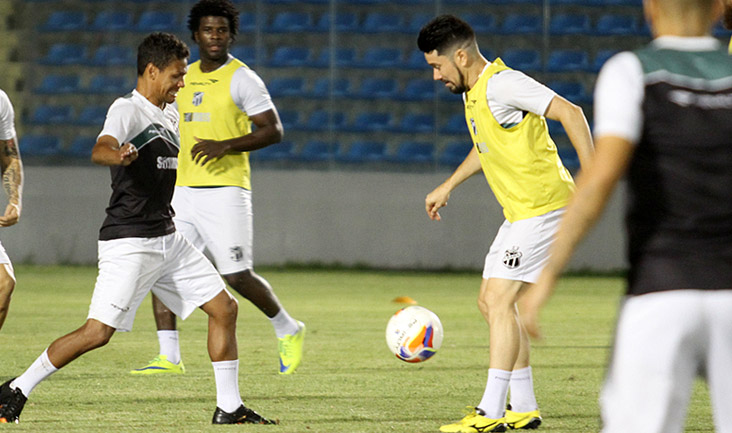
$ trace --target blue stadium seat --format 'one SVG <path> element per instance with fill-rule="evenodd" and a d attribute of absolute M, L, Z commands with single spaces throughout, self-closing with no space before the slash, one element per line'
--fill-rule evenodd
<path fill-rule="evenodd" d="M 570 171 L 574 171 L 580 168 L 580 164 L 579 159 L 574 148 L 572 147 L 562 147 L 558 148 L 558 152 L 559 156 L 562 161 L 563 165 Z"/>
<path fill-rule="evenodd" d="M 464 134 L 468 133 L 465 115 L 462 113 L 456 113 L 451 115 L 444 127 L 441 128 L 441 132 L 445 134 Z"/>
<path fill-rule="evenodd" d="M 601 16 L 598 20 L 595 31 L 596 34 L 606 36 L 613 35 L 630 36 L 637 35 L 640 29 L 639 29 L 637 17 L 625 14 L 624 15 L 616 14 L 607 14 Z"/>
<path fill-rule="evenodd" d="M 317 99 L 329 99 L 331 95 L 331 91 L 334 97 L 342 97 L 351 94 L 351 83 L 349 79 L 345 78 L 338 78 L 331 82 L 330 78 L 319 78 L 314 83 L 312 92 L 310 96 Z"/>
<path fill-rule="evenodd" d="M 570 101 L 576 104 L 592 103 L 592 98 L 587 93 L 583 84 L 576 81 L 568 81 L 558 80 L 547 83 L 547 86 L 558 94 Z"/>
<path fill-rule="evenodd" d="M 338 12 L 334 16 L 329 13 L 325 13 L 321 15 L 314 27 L 314 31 L 325 32 L 329 32 L 332 24 L 335 28 L 335 31 L 340 32 L 353 32 L 357 30 L 359 25 L 359 22 L 357 14 L 352 12 Z M 330 22 L 333 18 L 333 23 Z"/>
<path fill-rule="evenodd" d="M 135 87 L 126 76 L 112 76 L 104 74 L 93 76 L 86 91 L 87 93 L 98 94 L 112 94 L 121 96 L 130 92 Z"/>
<path fill-rule="evenodd" d="M 448 143 L 438 157 L 438 164 L 455 167 L 462 163 L 472 149 L 470 142 L 466 140 L 466 141 Z"/>
<path fill-rule="evenodd" d="M 550 119 L 546 119 L 547 124 L 549 132 L 552 137 L 566 136 L 566 132 L 561 122 Z"/>
<path fill-rule="evenodd" d="M 301 67 L 308 66 L 312 61 L 312 50 L 308 47 L 301 47 L 283 46 L 275 49 L 270 60 L 269 65 L 275 67 Z"/>
<path fill-rule="evenodd" d="M 500 56 L 506 65 L 512 68 L 525 72 L 534 72 L 541 69 L 541 55 L 538 50 L 526 49 L 508 49 Z"/>
<path fill-rule="evenodd" d="M 297 129 L 300 125 L 300 111 L 284 109 L 278 112 L 282 125 L 285 131 L 293 129 Z"/>
<path fill-rule="evenodd" d="M 550 53 L 547 62 L 547 72 L 576 72 L 589 71 L 590 69 L 588 53 L 583 50 L 573 49 L 569 49 L 565 50 L 556 50 Z"/>
<path fill-rule="evenodd" d="M 433 100 L 436 94 L 435 87 L 435 83 L 433 80 L 425 79 L 412 79 L 406 83 L 404 90 L 402 94 L 404 99 L 408 101 L 418 101 Z"/>
<path fill-rule="evenodd" d="M 336 156 L 336 160 L 340 162 L 355 163 L 362 163 L 383 161 L 385 158 L 386 147 L 384 143 L 369 141 L 355 141 L 347 150 L 339 152 Z"/>
<path fill-rule="evenodd" d="M 77 118 L 75 123 L 84 126 L 97 126 L 101 128 L 105 121 L 107 112 L 107 107 L 99 105 L 94 105 L 90 106 L 86 106 L 81 112 Z"/>
<path fill-rule="evenodd" d="M 274 97 L 300 97 L 305 95 L 305 80 L 301 77 L 283 77 L 272 79 L 267 86 L 270 94 Z"/>
<path fill-rule="evenodd" d="M 19 146 L 24 157 L 29 156 L 49 156 L 59 154 L 61 147 L 59 137 L 43 134 L 26 134 L 20 138 Z"/>
<path fill-rule="evenodd" d="M 80 77 L 77 75 L 59 75 L 51 74 L 44 77 L 39 87 L 35 89 L 36 93 L 45 94 L 65 94 L 80 92 Z"/>
<path fill-rule="evenodd" d="M 291 159 L 294 153 L 294 146 L 292 142 L 284 141 L 251 152 L 250 155 L 254 161 L 278 161 Z"/>
<path fill-rule="evenodd" d="M 487 14 L 469 13 L 471 14 L 466 14 L 462 17 L 473 29 L 477 33 L 495 33 L 497 29 L 496 19 L 494 15 Z"/>
<path fill-rule="evenodd" d="M 91 156 L 91 151 L 94 146 L 96 142 L 96 137 L 92 136 L 77 136 L 72 142 L 68 149 L 65 153 L 70 156 L 75 157 L 81 158 L 85 158 L 89 159 Z"/>
<path fill-rule="evenodd" d="M 336 152 L 337 145 L 333 143 L 329 143 L 324 141 L 312 140 L 307 142 L 303 145 L 302 149 L 295 157 L 296 160 L 310 162 L 318 162 L 327 161 L 332 160 Z"/>
<path fill-rule="evenodd" d="M 356 52 L 354 48 L 335 48 L 335 66 L 345 68 L 354 66 L 356 63 Z M 326 68 L 330 67 L 331 55 L 331 50 L 328 46 L 321 50 L 319 57 L 313 62 L 313 66 Z"/>
<path fill-rule="evenodd" d="M 256 48 L 253 46 L 241 46 L 237 45 L 230 49 L 230 53 L 235 57 L 243 62 L 248 65 L 256 65 L 257 61 L 256 56 Z"/>
<path fill-rule="evenodd" d="M 251 32 L 255 31 L 257 27 L 257 15 L 254 13 L 241 13 L 239 17 L 239 24 L 238 29 L 240 33 L 244 33 Z"/>
<path fill-rule="evenodd" d="M 592 70 L 590 71 L 595 73 L 599 72 L 601 68 L 608 59 L 613 56 L 619 52 L 618 50 L 610 49 L 606 49 L 604 50 L 600 50 L 596 53 L 590 69 Z"/>
<path fill-rule="evenodd" d="M 120 45 L 101 45 L 96 51 L 94 55 L 87 64 L 94 66 L 101 66 L 105 67 L 112 66 L 136 66 L 136 54 L 131 47 Z"/>
<path fill-rule="evenodd" d="M 39 27 L 39 31 L 50 32 L 73 31 L 79 31 L 84 30 L 87 24 L 88 18 L 85 12 L 81 11 L 55 11 L 50 15 L 45 23 Z"/>
<path fill-rule="evenodd" d="M 350 125 L 346 125 L 346 130 L 352 132 L 369 132 L 388 131 L 393 129 L 394 125 L 394 119 L 392 113 L 388 112 L 365 112 L 357 115 L 354 120 Z"/>
<path fill-rule="evenodd" d="M 166 32 L 179 30 L 178 20 L 175 13 L 165 11 L 149 10 L 142 13 L 134 29 L 139 32 Z"/>
<path fill-rule="evenodd" d="M 430 21 L 434 17 L 434 13 L 421 12 L 411 14 L 411 15 L 406 26 L 404 26 L 402 32 L 409 34 L 414 35 L 418 34 L 422 27 Z"/>
<path fill-rule="evenodd" d="M 294 12 L 288 11 L 286 12 L 280 12 L 275 15 L 269 28 L 269 31 L 279 33 L 302 32 L 307 32 L 313 30 L 313 20 L 312 15 L 306 12 Z"/>
<path fill-rule="evenodd" d="M 592 32 L 590 19 L 588 15 L 584 14 L 558 14 L 551 17 L 549 25 L 549 33 L 552 35 L 586 35 Z"/>
<path fill-rule="evenodd" d="M 403 117 L 396 131 L 398 132 L 410 134 L 419 133 L 431 133 L 435 131 L 435 119 L 433 115 L 429 114 L 407 113 Z"/>
<path fill-rule="evenodd" d="M 106 10 L 98 13 L 91 25 L 90 30 L 104 32 L 120 32 L 129 31 L 133 26 L 133 15 L 131 12 L 121 11 L 106 11 Z"/>
<path fill-rule="evenodd" d="M 408 69 L 421 70 L 428 71 L 430 67 L 425 60 L 424 54 L 421 50 L 415 49 L 410 52 L 405 60 L 404 67 Z"/>
<path fill-rule="evenodd" d="M 317 110 L 312 112 L 306 122 L 302 127 L 302 129 L 313 131 L 327 131 L 331 129 L 335 130 L 339 130 L 343 128 L 345 124 L 345 114 L 342 112 L 331 112 L 327 110 Z"/>
<path fill-rule="evenodd" d="M 364 79 L 356 92 L 356 96 L 363 99 L 390 99 L 395 98 L 398 93 L 398 84 L 395 79 L 385 78 L 377 78 L 369 77 Z"/>
<path fill-rule="evenodd" d="M 401 67 L 402 63 L 402 53 L 400 48 L 393 48 L 370 47 L 364 53 L 357 65 L 363 68 L 394 68 Z"/>
<path fill-rule="evenodd" d="M 63 125 L 71 123 L 73 116 L 73 111 L 71 105 L 40 105 L 33 111 L 30 117 L 29 122 L 33 124 L 42 125 Z"/>
<path fill-rule="evenodd" d="M 514 13 L 506 16 L 506 17 L 500 27 L 499 33 L 511 35 L 512 34 L 540 34 L 542 31 L 542 20 L 540 16 L 527 14 Z"/>
<path fill-rule="evenodd" d="M 394 155 L 388 157 L 387 160 L 391 162 L 411 164 L 420 164 L 433 163 L 435 158 L 435 148 L 433 144 L 429 143 L 411 141 L 408 141 L 400 143 Z"/>
<path fill-rule="evenodd" d="M 367 33 L 388 33 L 401 32 L 404 26 L 403 14 L 396 14 L 376 12 L 369 12 L 365 17 L 363 22 L 359 29 L 359 31 Z"/>
<path fill-rule="evenodd" d="M 47 65 L 66 65 L 81 64 L 85 62 L 88 56 L 88 50 L 85 44 L 69 43 L 55 43 L 50 48 L 46 56 L 39 60 L 39 63 Z"/>

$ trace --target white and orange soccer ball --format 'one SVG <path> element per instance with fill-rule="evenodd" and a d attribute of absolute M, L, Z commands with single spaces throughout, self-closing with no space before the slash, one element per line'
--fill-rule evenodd
<path fill-rule="evenodd" d="M 424 361 L 432 357 L 440 347 L 443 339 L 443 329 L 438 316 L 426 308 L 418 306 L 410 306 L 401 309 L 394 314 L 389 321 L 386 328 L 386 341 L 389 348 L 396 357 L 405 362 L 415 363 Z"/>

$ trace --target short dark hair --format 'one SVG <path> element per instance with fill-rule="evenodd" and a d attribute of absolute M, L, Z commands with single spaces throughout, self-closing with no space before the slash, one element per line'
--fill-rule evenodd
<path fill-rule="evenodd" d="M 427 53 L 436 50 L 438 54 L 458 44 L 461 44 L 475 40 L 475 33 L 469 24 L 459 18 L 452 15 L 442 15 L 433 19 L 421 28 L 418 38 L 417 45 L 421 51 Z"/>
<path fill-rule="evenodd" d="M 142 76 L 148 64 L 152 63 L 156 67 L 161 70 L 165 68 L 174 61 L 188 58 L 190 52 L 186 44 L 174 35 L 169 33 L 156 32 L 147 36 L 138 47 L 137 62 L 137 68 L 138 76 Z"/>
<path fill-rule="evenodd" d="M 239 12 L 230 0 L 200 0 L 191 9 L 187 22 L 188 28 L 191 32 L 191 36 L 195 41 L 194 33 L 199 29 L 201 18 L 207 16 L 225 17 L 228 21 L 230 34 L 233 38 L 237 35 L 239 23 Z"/>

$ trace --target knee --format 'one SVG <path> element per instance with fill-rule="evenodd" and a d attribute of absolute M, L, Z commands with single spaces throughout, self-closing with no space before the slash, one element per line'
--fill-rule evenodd
<path fill-rule="evenodd" d="M 515 302 L 514 296 L 511 295 L 502 291 L 494 290 L 484 290 L 479 296 L 477 300 L 478 307 L 482 314 L 487 318 L 500 312 L 509 311 L 513 311 Z"/>
<path fill-rule="evenodd" d="M 229 321 L 236 321 L 238 313 L 238 302 L 233 296 L 229 295 L 226 300 L 222 303 L 222 307 L 220 311 L 222 317 Z"/>
<path fill-rule="evenodd" d="M 14 290 L 15 286 L 15 280 L 9 276 L 0 280 L 0 299 L 10 298 Z"/>
<path fill-rule="evenodd" d="M 84 325 L 83 332 L 84 338 L 91 349 L 95 349 L 106 345 L 110 340 L 115 331 L 115 329 L 106 325 L 96 322 L 88 322 Z"/>
<path fill-rule="evenodd" d="M 224 276 L 227 283 L 239 293 L 246 292 L 246 288 L 247 289 L 252 286 L 253 283 L 256 279 L 254 272 L 250 269 L 247 270 Z"/>

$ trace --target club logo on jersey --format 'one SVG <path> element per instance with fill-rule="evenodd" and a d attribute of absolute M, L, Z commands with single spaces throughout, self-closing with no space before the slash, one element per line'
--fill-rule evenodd
<path fill-rule="evenodd" d="M 521 262 L 522 252 L 520 252 L 518 246 L 515 246 L 510 249 L 506 250 L 503 259 L 503 263 L 507 268 L 511 269 L 515 269 L 519 267 Z"/>
<path fill-rule="evenodd" d="M 229 249 L 231 254 L 230 257 L 232 261 L 238 262 L 242 260 L 243 258 L 243 250 L 241 246 L 236 246 Z"/>
<path fill-rule="evenodd" d="M 193 98 L 192 102 L 193 106 L 197 106 L 201 105 L 203 98 L 204 92 L 194 92 L 193 94 Z"/>

